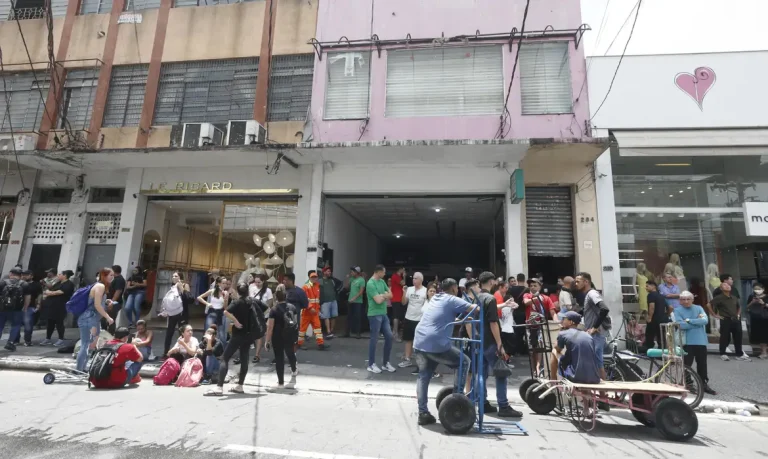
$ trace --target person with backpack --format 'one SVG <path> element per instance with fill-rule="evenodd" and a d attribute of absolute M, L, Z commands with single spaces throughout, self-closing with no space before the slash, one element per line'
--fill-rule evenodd
<path fill-rule="evenodd" d="M 250 346 L 255 340 L 264 336 L 264 326 L 263 322 L 264 310 L 257 310 L 256 304 L 264 304 L 260 302 L 254 302 L 248 295 L 248 284 L 240 283 L 237 287 L 238 298 L 229 305 L 223 314 L 233 325 L 231 338 L 227 343 L 224 353 L 220 361 L 219 376 L 216 387 L 208 391 L 203 395 L 214 396 L 223 395 L 223 387 L 228 370 L 228 364 L 238 350 L 241 360 L 238 384 L 228 390 L 232 393 L 244 394 L 243 386 L 248 370 L 248 363 Z M 260 314 L 262 320 L 258 319 Z"/>
<path fill-rule="evenodd" d="M 107 286 L 111 284 L 115 274 L 110 268 L 106 267 L 99 271 L 97 280 L 94 284 L 79 289 L 72 297 L 66 306 L 67 310 L 77 316 L 79 312 L 77 321 L 80 332 L 80 349 L 77 356 L 77 371 L 86 372 L 89 351 L 94 350 L 100 333 L 102 317 L 110 326 L 114 321 L 107 312 L 104 306 L 111 305 L 112 300 L 106 298 Z"/>
<path fill-rule="evenodd" d="M 30 304 L 31 298 L 28 292 L 28 287 L 27 283 L 21 280 L 22 271 L 18 268 L 13 268 L 9 274 L 8 279 L 3 280 L 0 284 L 0 335 L 1 335 L 7 321 L 11 324 L 8 340 L 4 348 L 9 351 L 15 351 L 16 347 L 14 343 L 20 338 L 21 327 L 23 323 L 25 313 Z"/>
<path fill-rule="evenodd" d="M 89 384 L 98 389 L 117 389 L 129 384 L 137 384 L 142 380 L 138 373 L 143 364 L 144 359 L 140 350 L 132 343 L 129 328 L 121 327 L 115 331 L 114 338 L 98 349 L 94 355 L 89 371 Z"/>
<path fill-rule="evenodd" d="M 276 362 L 276 370 L 279 384 L 270 390 L 279 391 L 286 389 L 293 389 L 295 385 L 295 378 L 298 374 L 297 363 L 294 347 L 298 339 L 299 327 L 297 309 L 294 305 L 286 302 L 286 291 L 279 286 L 275 293 L 276 305 L 270 310 L 267 325 L 265 344 L 266 349 L 273 348 Z M 284 384 L 284 371 L 285 357 L 287 357 L 292 371 L 292 378 L 290 382 Z"/>

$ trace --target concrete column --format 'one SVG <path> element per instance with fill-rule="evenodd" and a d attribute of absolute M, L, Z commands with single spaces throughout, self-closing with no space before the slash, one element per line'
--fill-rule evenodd
<path fill-rule="evenodd" d="M 58 269 L 60 272 L 64 270 L 71 270 L 77 274 L 84 248 L 83 244 L 86 239 L 88 216 L 86 208 L 88 199 L 86 194 L 80 194 L 75 190 L 69 207 L 66 231 L 64 236 L 59 260 Z M 83 272 L 77 275 L 82 276 Z"/>
<path fill-rule="evenodd" d="M 600 254 L 602 263 L 603 297 L 610 310 L 610 314 L 613 321 L 613 330 L 616 331 L 622 322 L 623 302 L 621 283 L 621 273 L 619 260 L 618 240 L 610 148 L 604 152 L 595 162 L 596 174 L 595 190 L 597 203 L 599 236 L 600 242 Z"/>
<path fill-rule="evenodd" d="M 523 237 L 522 204 L 511 204 L 511 192 L 508 188 L 505 194 L 504 209 L 504 233 L 505 239 L 506 271 L 506 276 L 513 276 L 520 272 L 524 272 L 526 255 L 524 252 Z"/>
<path fill-rule="evenodd" d="M 26 237 L 27 229 L 30 219 L 30 215 L 32 207 L 32 196 L 35 191 L 38 173 L 37 171 L 31 171 L 29 172 L 23 172 L 24 185 L 28 190 L 28 192 L 19 194 L 19 201 L 16 207 L 14 219 L 11 231 L 11 238 L 6 250 L 6 253 L 1 273 L 6 274 L 20 261 L 24 246 L 28 243 Z M 8 175 L 4 179 L 4 186 L 10 186 L 11 184 Z"/>
<path fill-rule="evenodd" d="M 120 265 L 123 269 L 123 277 L 130 276 L 131 269 L 138 264 L 142 248 L 144 223 L 147 206 L 147 197 L 140 194 L 141 185 L 143 176 L 143 169 L 135 168 L 128 171 L 125 187 L 124 200 L 121 209 L 121 227 L 118 235 L 117 246 L 115 252 L 114 264 Z M 127 325 L 127 320 L 122 309 L 117 319 L 118 326 Z"/>
<path fill-rule="evenodd" d="M 321 207 L 324 173 L 324 166 L 320 164 L 301 166 L 301 181 L 299 189 L 300 197 L 298 205 L 295 260 L 293 271 L 296 275 L 296 281 L 299 286 L 307 281 L 307 271 L 317 268 L 317 258 L 320 254 L 318 244 L 322 208 Z"/>

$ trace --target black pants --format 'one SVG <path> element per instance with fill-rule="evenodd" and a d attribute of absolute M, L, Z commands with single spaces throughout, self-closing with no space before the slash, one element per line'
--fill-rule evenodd
<path fill-rule="evenodd" d="M 57 332 L 59 339 L 62 340 L 64 339 L 65 326 L 64 325 L 64 318 L 56 319 L 50 319 L 50 317 L 47 321 L 47 325 L 46 338 L 50 340 L 52 336 L 55 328 Z"/>
<path fill-rule="evenodd" d="M 285 344 L 282 338 L 272 339 L 272 346 L 274 350 L 276 369 L 279 384 L 284 385 L 284 371 L 285 357 L 287 357 L 291 367 L 292 371 L 296 370 L 297 361 L 293 345 L 293 344 Z"/>
<path fill-rule="evenodd" d="M 106 320 L 106 319 L 101 318 L 101 327 L 103 330 L 107 330 L 110 334 L 114 335 L 116 330 L 117 317 L 121 309 L 121 305 L 117 305 L 112 307 L 111 311 L 107 310 L 109 317 L 113 319 L 113 322 L 110 326 Z"/>
<path fill-rule="evenodd" d="M 696 371 L 704 383 L 708 385 L 707 356 L 707 345 L 685 345 L 684 349 L 686 353 L 684 357 L 684 364 L 691 367 L 695 359 L 696 364 Z"/>
<path fill-rule="evenodd" d="M 661 330 L 660 323 L 652 321 L 647 324 L 645 335 L 644 347 L 649 349 L 654 347 L 654 343 L 658 343 L 659 348 L 662 348 L 661 337 Z"/>
<path fill-rule="evenodd" d="M 222 388 L 228 371 L 228 365 L 229 361 L 239 349 L 241 359 L 238 384 L 243 386 L 248 370 L 249 349 L 251 342 L 245 335 L 233 334 L 231 338 L 228 342 L 220 363 L 218 386 Z"/>
<path fill-rule="evenodd" d="M 742 332 L 741 321 L 736 319 L 728 319 L 724 318 L 720 320 L 720 333 L 719 348 L 721 356 L 726 354 L 726 350 L 730 343 L 731 335 L 733 335 L 733 339 L 736 356 L 740 356 L 743 354 L 742 347 Z"/>
<path fill-rule="evenodd" d="M 167 355 L 168 351 L 170 350 L 172 341 L 174 336 L 174 332 L 178 330 L 180 323 L 182 319 L 182 314 L 178 314 L 174 316 L 169 316 L 167 319 L 167 326 L 165 339 L 164 346 L 164 350 L 163 355 Z"/>

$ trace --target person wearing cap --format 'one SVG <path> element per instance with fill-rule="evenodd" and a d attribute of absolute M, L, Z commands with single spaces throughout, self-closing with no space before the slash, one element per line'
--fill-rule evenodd
<path fill-rule="evenodd" d="M 547 295 L 541 294 L 541 283 L 539 279 L 535 277 L 529 280 L 529 292 L 523 295 L 523 303 L 525 306 L 525 318 L 526 322 L 530 320 L 532 314 L 539 314 L 546 320 L 558 321 L 557 312 L 555 306 Z M 530 350 L 541 348 L 540 340 L 541 336 L 541 331 L 539 327 L 529 327 L 529 340 L 528 345 Z M 535 352 L 529 352 L 531 366 L 538 374 L 545 363 L 545 359 L 540 358 L 539 354 Z"/>
<path fill-rule="evenodd" d="M 51 268 L 45 271 L 46 275 L 46 276 L 43 280 L 44 286 L 49 289 L 59 281 L 58 277 L 57 276 L 57 270 L 53 268 Z"/>
<path fill-rule="evenodd" d="M 465 290 L 467 281 L 473 278 L 473 268 L 471 267 L 466 267 L 464 271 L 465 271 L 465 277 L 459 280 L 459 288 L 463 293 Z"/>
<path fill-rule="evenodd" d="M 90 383 L 96 388 L 105 389 L 113 389 L 120 388 L 128 384 L 138 384 L 142 378 L 138 375 L 139 371 L 143 364 L 143 356 L 139 349 L 135 345 L 131 343 L 131 336 L 128 328 L 124 327 L 116 328 L 114 339 L 105 343 L 104 347 L 116 347 L 115 355 L 112 368 L 109 379 L 103 380 L 90 379 Z"/>
<path fill-rule="evenodd" d="M 23 322 L 24 315 L 30 303 L 30 298 L 27 283 L 21 280 L 22 270 L 16 266 L 10 271 L 8 279 L 2 281 L 0 285 L 0 336 L 5 326 L 6 322 L 10 322 L 9 337 L 5 346 L 5 350 L 15 351 L 17 347 L 13 344 L 19 339 L 20 332 Z"/>
<path fill-rule="evenodd" d="M 365 292 L 365 279 L 363 278 L 361 268 L 357 266 L 350 267 L 348 305 L 349 306 L 347 327 L 349 336 L 354 335 L 356 339 L 361 339 L 362 314 L 363 308 L 363 296 Z"/>
<path fill-rule="evenodd" d="M 29 307 L 26 308 L 23 319 L 24 327 L 24 346 L 32 346 L 32 335 L 35 324 L 37 324 L 40 308 L 40 304 L 42 297 L 42 286 L 40 283 L 34 282 L 32 270 L 24 270 L 22 273 L 22 279 L 27 285 L 25 293 L 26 294 L 30 295 L 30 300 Z"/>
<path fill-rule="evenodd" d="M 314 270 L 310 270 L 308 273 L 309 280 L 303 287 L 309 302 L 307 309 L 301 315 L 298 341 L 298 345 L 303 351 L 307 349 L 304 344 L 306 333 L 311 324 L 316 341 L 319 350 L 326 350 L 328 347 L 324 342 L 319 314 L 320 314 L 320 285 L 318 281 L 318 273 Z"/>
<path fill-rule="evenodd" d="M 332 276 L 332 267 L 325 267 L 323 270 L 323 278 L 320 282 L 320 319 L 324 320 L 326 328 L 326 339 L 332 339 L 336 336 L 334 334 L 336 318 L 338 316 L 338 296 L 343 288 L 343 283 Z"/>
<path fill-rule="evenodd" d="M 552 354 L 550 362 L 550 370 L 552 375 L 557 374 L 564 378 L 576 383 L 591 384 L 599 384 L 601 380 L 600 369 L 595 353 L 595 342 L 588 333 L 577 329 L 582 319 L 581 315 L 574 311 L 568 311 L 563 315 L 562 330 L 558 335 Z"/>

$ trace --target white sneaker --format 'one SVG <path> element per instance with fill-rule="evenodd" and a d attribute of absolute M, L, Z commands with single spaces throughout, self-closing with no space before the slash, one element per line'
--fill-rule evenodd
<path fill-rule="evenodd" d="M 412 366 L 411 360 L 409 359 L 403 359 L 398 365 L 398 367 L 402 368 L 406 368 Z"/>
<path fill-rule="evenodd" d="M 392 366 L 388 361 L 383 367 L 382 365 L 382 370 L 388 371 L 388 372 L 392 373 L 396 371 L 396 368 Z"/>
<path fill-rule="evenodd" d="M 367 368 L 367 371 L 377 374 L 381 373 L 382 371 L 375 363 L 371 365 L 370 364 Z"/>
<path fill-rule="evenodd" d="M 748 362 L 750 362 L 752 361 L 750 357 L 745 354 L 740 355 L 742 356 L 736 357 L 736 360 Z"/>
<path fill-rule="evenodd" d="M 293 376 L 294 377 L 298 375 L 298 367 L 296 370 L 291 372 L 291 376 Z"/>
<path fill-rule="evenodd" d="M 290 381 L 286 383 L 285 382 L 284 388 L 285 386 L 285 389 L 291 390 L 295 389 L 295 383 L 291 381 Z"/>
<path fill-rule="evenodd" d="M 726 361 L 730 361 L 730 358 L 726 355 L 724 354 L 720 356 L 721 360 Z"/>

